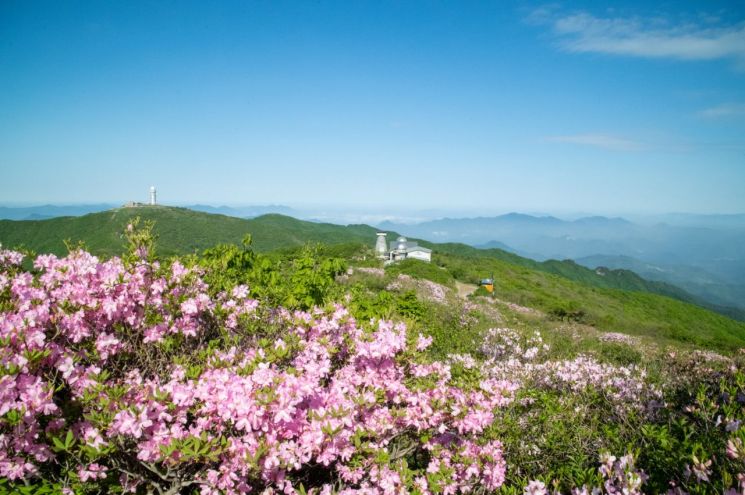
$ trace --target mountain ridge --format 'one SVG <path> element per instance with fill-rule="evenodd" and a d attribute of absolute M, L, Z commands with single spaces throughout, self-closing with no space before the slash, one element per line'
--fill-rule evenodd
<path fill-rule="evenodd" d="M 252 219 L 243 219 L 221 214 L 206 213 L 179 207 L 143 206 L 130 208 L 123 207 L 76 217 L 59 217 L 47 220 L 27 221 L 0 220 L 0 242 L 7 246 L 23 246 L 38 251 L 49 252 L 60 255 L 66 252 L 64 240 L 75 242 L 83 241 L 94 254 L 113 255 L 120 253 L 124 246 L 124 241 L 120 234 L 129 222 L 138 217 L 156 222 L 156 231 L 159 236 L 158 248 L 163 255 L 183 254 L 205 249 L 220 243 L 240 243 L 246 233 L 254 231 L 260 235 L 253 235 L 254 248 L 260 251 L 268 251 L 282 247 L 298 245 L 308 242 L 325 242 L 331 244 L 366 240 L 375 236 L 373 227 L 345 226 L 308 222 L 277 214 L 268 214 Z"/>
<path fill-rule="evenodd" d="M 9 246 L 23 245 L 37 251 L 50 252 L 61 255 L 67 251 L 64 240 L 74 242 L 82 241 L 96 254 L 113 255 L 120 253 L 125 245 L 120 233 L 134 217 L 156 222 L 156 231 L 159 235 L 158 250 L 163 255 L 185 254 L 206 249 L 218 243 L 240 243 L 246 233 L 252 234 L 254 248 L 258 251 L 269 251 L 300 246 L 308 242 L 318 242 L 331 245 L 353 243 L 372 246 L 378 228 L 363 224 L 340 225 L 305 221 L 279 214 L 267 214 L 251 219 L 242 219 L 221 214 L 206 213 L 179 207 L 144 206 L 132 208 L 118 208 L 77 217 L 61 217 L 47 220 L 29 221 L 0 220 L 0 241 Z M 479 249 L 464 244 L 441 243 L 419 240 L 421 244 L 444 254 L 498 259 L 516 265 L 556 275 L 593 287 L 638 291 L 661 295 L 697 305 L 737 318 L 745 318 L 731 308 L 709 305 L 678 287 L 664 282 L 647 280 L 630 270 L 609 270 L 599 274 L 596 270 L 582 266 L 570 260 L 556 260 L 536 261 L 503 249 Z"/>

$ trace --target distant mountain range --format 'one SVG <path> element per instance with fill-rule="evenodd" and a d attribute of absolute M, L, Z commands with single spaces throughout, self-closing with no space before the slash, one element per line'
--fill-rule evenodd
<path fill-rule="evenodd" d="M 382 229 L 396 230 L 407 235 L 425 238 L 437 242 L 460 242 L 480 247 L 492 247 L 496 241 L 500 247 L 508 246 L 514 252 L 537 259 L 577 259 L 600 254 L 608 256 L 628 256 L 652 263 L 681 264 L 698 266 L 716 275 L 745 278 L 745 266 L 738 268 L 745 252 L 745 228 L 689 227 L 664 224 L 650 225 L 640 225 L 621 218 L 589 217 L 568 221 L 549 216 L 541 217 L 513 213 L 504 216 L 455 219 L 446 218 L 410 225 L 385 222 L 378 226 Z"/>
<path fill-rule="evenodd" d="M 500 216 L 456 219 L 447 218 L 410 225 L 385 222 L 378 227 L 439 242 L 460 242 L 483 248 L 495 247 L 537 260 L 560 259 L 573 259 L 585 266 L 593 268 L 600 266 L 632 270 L 648 279 L 675 284 L 712 305 L 733 306 L 745 311 L 745 215 L 695 215 L 675 214 L 657 217 L 676 223 L 638 224 L 625 219 L 594 216 L 568 221 L 549 216 L 539 217 L 515 213 Z"/>
<path fill-rule="evenodd" d="M 14 207 L 0 206 L 0 219 L 17 220 L 37 220 L 65 216 L 78 216 L 107 210 L 112 208 L 116 205 L 110 204 L 65 205 L 61 206 L 48 204 L 44 205 L 25 207 Z"/>
<path fill-rule="evenodd" d="M 713 228 L 736 229 L 745 229 L 745 214 L 702 214 L 680 213 L 669 213 L 667 214 L 641 216 L 637 219 L 631 219 L 638 223 L 648 225 L 652 225 L 664 223 L 673 226 Z"/>

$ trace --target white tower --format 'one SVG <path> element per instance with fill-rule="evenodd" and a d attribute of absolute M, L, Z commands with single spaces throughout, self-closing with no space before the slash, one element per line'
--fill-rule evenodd
<path fill-rule="evenodd" d="M 388 234 L 381 232 L 377 232 L 377 239 L 376 243 L 375 250 L 377 257 L 383 259 L 387 257 L 387 250 L 386 235 Z"/>
<path fill-rule="evenodd" d="M 156 197 L 156 190 L 155 186 L 151 186 L 150 191 L 150 200 L 149 204 L 151 205 L 155 205 L 157 204 Z"/>

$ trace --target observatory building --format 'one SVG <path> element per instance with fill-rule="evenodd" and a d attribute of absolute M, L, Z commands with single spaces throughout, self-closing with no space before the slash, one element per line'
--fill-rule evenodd
<path fill-rule="evenodd" d="M 149 192 L 149 200 L 147 203 L 143 203 L 135 201 L 129 201 L 122 206 L 124 207 L 130 208 L 134 207 L 157 206 L 157 195 L 155 186 L 151 186 Z"/>
<path fill-rule="evenodd" d="M 409 241 L 403 236 L 398 237 L 395 241 L 391 241 L 389 245 L 386 242 L 387 233 L 378 232 L 375 251 L 377 257 L 384 260 L 388 263 L 410 258 L 427 262 L 431 262 L 431 250 L 425 247 L 419 246 L 417 242 Z"/>

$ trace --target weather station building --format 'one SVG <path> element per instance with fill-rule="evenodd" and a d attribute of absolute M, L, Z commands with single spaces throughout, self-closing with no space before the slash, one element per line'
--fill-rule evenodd
<path fill-rule="evenodd" d="M 129 201 L 123 205 L 123 207 L 130 208 L 136 207 L 153 206 L 157 206 L 157 194 L 155 186 L 151 186 L 149 192 L 149 199 L 148 203 L 144 203 L 133 201 Z"/>
<path fill-rule="evenodd" d="M 382 232 L 378 232 L 375 249 L 376 255 L 379 259 L 385 260 L 386 264 L 407 259 L 415 259 L 427 262 L 431 262 L 431 256 L 432 250 L 418 245 L 418 243 L 413 241 L 409 241 L 403 236 L 398 237 L 395 241 L 386 242 L 387 233 Z"/>

